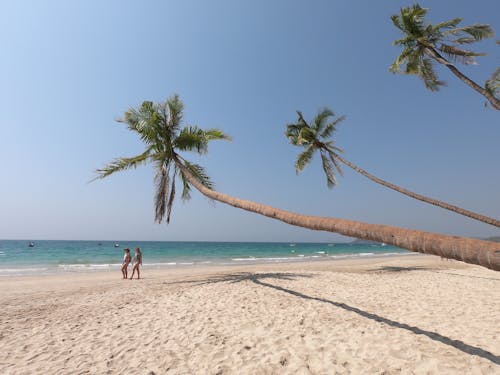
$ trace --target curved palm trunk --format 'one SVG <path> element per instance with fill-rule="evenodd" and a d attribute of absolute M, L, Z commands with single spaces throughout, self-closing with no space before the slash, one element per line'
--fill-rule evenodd
<path fill-rule="evenodd" d="M 462 81 L 466 84 L 485 97 L 495 109 L 500 110 L 500 100 L 496 98 L 493 94 L 484 88 L 480 86 L 458 70 L 453 64 L 443 57 L 437 52 L 435 48 L 428 46 L 426 46 L 425 50 L 428 56 L 429 56 L 438 62 L 444 65 L 456 76 Z"/>
<path fill-rule="evenodd" d="M 431 198 L 418 194 L 381 179 L 369 173 L 353 164 L 336 153 L 329 151 L 332 157 L 336 158 L 349 167 L 373 181 L 410 197 L 463 215 L 492 225 L 500 228 L 500 221 L 456 206 Z"/>
<path fill-rule="evenodd" d="M 371 224 L 342 219 L 303 215 L 246 200 L 239 199 L 207 188 L 200 183 L 178 160 L 176 163 L 190 183 L 204 195 L 209 198 L 239 208 L 285 222 L 289 224 L 315 230 L 329 231 L 352 237 L 386 243 L 413 251 L 462 261 L 483 266 L 500 272 L 500 243 L 438 234 L 401 228 L 392 226 Z"/>

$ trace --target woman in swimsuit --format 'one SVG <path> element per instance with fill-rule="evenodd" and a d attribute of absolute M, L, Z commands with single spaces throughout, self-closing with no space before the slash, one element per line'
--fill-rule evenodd
<path fill-rule="evenodd" d="M 127 279 L 128 275 L 128 266 L 131 261 L 130 249 L 126 248 L 124 250 L 124 257 L 123 259 L 121 271 L 122 271 L 123 279 Z"/>
<path fill-rule="evenodd" d="M 140 275 L 139 266 L 142 265 L 142 255 L 141 251 L 139 247 L 138 246 L 135 250 L 135 255 L 133 259 L 133 270 L 132 275 L 130 279 L 132 279 L 136 270 L 137 270 L 137 279 L 141 278 L 140 277 Z"/>

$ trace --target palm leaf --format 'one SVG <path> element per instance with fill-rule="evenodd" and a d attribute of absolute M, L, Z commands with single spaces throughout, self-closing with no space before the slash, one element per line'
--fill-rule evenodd
<path fill-rule="evenodd" d="M 470 65 L 475 63 L 474 56 L 484 56 L 484 53 L 478 53 L 468 50 L 463 49 L 450 45 L 444 44 L 444 43 L 440 45 L 439 50 L 443 52 L 450 60 L 461 63 L 465 65 Z"/>
<path fill-rule="evenodd" d="M 214 186 L 210 178 L 206 173 L 204 169 L 204 168 L 197 164 L 188 162 L 188 161 L 183 159 L 183 164 L 189 171 L 201 184 L 207 188 L 212 190 Z"/>
<path fill-rule="evenodd" d="M 450 31 L 451 31 L 455 30 L 456 26 L 462 21 L 462 18 L 458 18 L 458 17 L 451 20 L 445 21 L 444 21 L 433 26 L 433 29 L 437 30 L 446 29 L 450 29 Z"/>
<path fill-rule="evenodd" d="M 316 139 L 317 132 L 313 129 L 312 129 L 308 126 L 303 126 L 300 130 L 297 139 L 297 144 L 300 145 L 308 145 L 314 142 Z"/>
<path fill-rule="evenodd" d="M 314 127 L 317 133 L 319 133 L 324 129 L 326 120 L 330 117 L 334 115 L 333 110 L 332 112 L 329 108 L 325 108 L 321 110 L 320 110 L 316 116 L 315 115 L 314 123 Z"/>
<path fill-rule="evenodd" d="M 181 182 L 182 180 L 183 186 L 183 190 L 181 195 L 181 199 L 184 201 L 189 200 L 191 197 L 190 193 L 191 189 L 189 182 L 182 170 L 180 170 Z"/>
<path fill-rule="evenodd" d="M 330 137 L 336 130 L 336 126 L 342 122 L 345 118 L 345 116 L 343 115 L 338 117 L 328 124 L 326 126 L 322 133 L 320 135 L 321 138 L 326 139 Z"/>
<path fill-rule="evenodd" d="M 208 141 L 217 140 L 224 140 L 231 141 L 232 139 L 230 135 L 225 134 L 222 130 L 214 128 L 210 128 L 210 129 L 203 130 L 205 139 Z"/>
<path fill-rule="evenodd" d="M 446 34 L 456 35 L 458 34 L 465 33 L 471 36 L 476 41 L 480 41 L 494 36 L 494 32 L 490 25 L 484 24 L 476 24 L 472 25 L 459 28 L 452 29 L 447 31 Z"/>
<path fill-rule="evenodd" d="M 163 219 L 165 215 L 167 204 L 169 197 L 169 187 L 170 181 L 169 170 L 170 165 L 168 163 L 167 165 L 163 164 L 157 174 L 155 178 L 156 185 L 155 204 L 155 222 L 160 223 Z"/>
<path fill-rule="evenodd" d="M 322 161 L 322 166 L 326 176 L 327 180 L 327 185 L 330 189 L 334 187 L 336 183 L 336 179 L 333 166 L 330 159 L 328 159 L 326 155 L 322 152 L 320 152 L 321 157 Z"/>
<path fill-rule="evenodd" d="M 174 147 L 179 150 L 184 151 L 195 151 L 201 154 L 206 154 L 208 151 L 208 142 L 202 129 L 195 126 L 189 126 L 184 128 L 183 128 L 174 142 Z"/>
<path fill-rule="evenodd" d="M 178 130 L 183 117 L 183 113 L 184 105 L 177 94 L 175 94 L 167 99 L 167 104 L 169 115 L 168 124 L 167 122 L 168 127 L 174 131 Z"/>
<path fill-rule="evenodd" d="M 96 172 L 98 175 L 93 179 L 91 181 L 98 179 L 102 179 L 114 173 L 137 167 L 146 163 L 147 162 L 151 152 L 149 147 L 145 152 L 139 155 L 132 157 L 127 157 L 117 158 L 107 165 L 101 169 L 97 169 Z"/>
<path fill-rule="evenodd" d="M 168 225 L 170 223 L 171 213 L 175 197 L 176 190 L 175 187 L 175 171 L 172 180 L 171 190 L 170 192 L 167 204 L 167 217 L 166 221 Z"/>
<path fill-rule="evenodd" d="M 337 159 L 337 154 L 330 149 L 328 150 L 327 150 L 331 160 L 335 168 L 340 175 L 343 176 L 343 171 L 338 160 Z M 335 148 L 336 149 L 342 151 L 342 150 Z"/>
<path fill-rule="evenodd" d="M 495 97 L 500 99 L 500 67 L 498 67 L 492 75 L 490 79 L 486 81 L 485 86 L 486 89 Z"/>
<path fill-rule="evenodd" d="M 436 73 L 434 71 L 433 65 L 432 61 L 428 58 L 422 58 L 421 61 L 419 75 L 426 87 L 432 91 L 437 91 L 441 88 L 439 87 L 447 84 L 443 81 L 440 81 L 437 77 Z"/>
<path fill-rule="evenodd" d="M 301 131 L 302 126 L 297 124 L 287 124 L 286 127 L 285 135 L 293 145 L 299 145 L 298 141 L 299 139 L 300 129 Z"/>
<path fill-rule="evenodd" d="M 296 169 L 296 173 L 300 172 L 310 163 L 317 148 L 313 145 L 309 145 L 306 150 L 302 152 L 298 155 L 297 160 L 295 165 Z"/>

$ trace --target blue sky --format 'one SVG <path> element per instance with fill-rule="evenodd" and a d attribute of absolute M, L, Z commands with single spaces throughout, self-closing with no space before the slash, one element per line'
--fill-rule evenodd
<path fill-rule="evenodd" d="M 428 92 L 416 77 L 394 75 L 387 70 L 399 51 L 391 42 L 400 36 L 388 17 L 411 2 L 393 1 L 201 1 L 1 1 L 0 6 L 0 213 L 0 238 L 51 239 L 278 241 L 343 241 L 339 235 L 296 228 L 207 200 L 195 191 L 191 202 L 176 202 L 171 225 L 153 223 L 153 170 L 147 166 L 88 184 L 95 170 L 115 157 L 136 155 L 143 149 L 138 138 L 113 120 L 144 100 L 161 101 L 176 92 L 186 104 L 185 123 L 222 129 L 233 136 L 232 143 L 213 143 L 209 153 L 202 161 L 221 192 L 306 214 L 337 217 L 466 236 L 500 235 L 494 228 L 408 198 L 377 185 L 348 169 L 336 189 L 328 190 L 318 157 L 303 174 L 296 176 L 293 163 L 298 152 L 284 137 L 285 124 L 295 120 L 295 110 L 302 110 L 309 119 L 324 105 L 347 117 L 336 135 L 338 145 L 346 150 L 345 158 L 378 176 L 415 191 L 497 218 L 500 214 L 500 176 L 499 169 L 500 113 L 484 107 L 485 100 L 442 68 L 437 69 L 448 86 L 437 93 Z M 476 1 L 425 1 L 419 4 L 430 8 L 429 21 L 437 22 L 459 16 L 464 18 L 464 24 L 489 23 L 500 35 L 500 3 L 495 0 Z M 489 54 L 479 59 L 479 65 L 461 69 L 482 84 L 500 63 L 500 47 L 490 39 L 474 47 Z"/>

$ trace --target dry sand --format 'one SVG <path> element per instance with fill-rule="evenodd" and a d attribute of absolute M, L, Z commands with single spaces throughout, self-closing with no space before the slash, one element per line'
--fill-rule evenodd
<path fill-rule="evenodd" d="M 407 256 L 395 258 L 236 267 L 146 271 L 142 280 L 121 280 L 119 273 L 71 274 L 39 277 L 0 278 L 0 374 L 350 374 L 500 374 L 500 273 L 478 267 L 428 256 Z"/>

